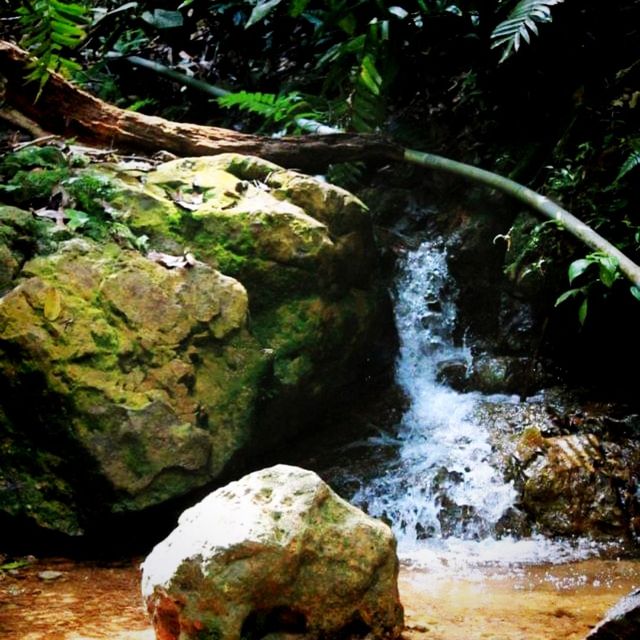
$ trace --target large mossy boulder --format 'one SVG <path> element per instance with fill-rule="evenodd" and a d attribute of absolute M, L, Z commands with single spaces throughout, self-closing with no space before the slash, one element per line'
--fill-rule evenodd
<path fill-rule="evenodd" d="M 167 640 L 213 638 L 220 640 L 258 640 L 266 636 L 308 639 L 349 637 L 396 638 L 403 628 L 403 612 L 397 588 L 398 564 L 395 539 L 389 527 L 342 500 L 316 474 L 297 467 L 279 465 L 249 475 L 213 493 L 181 515 L 178 527 L 150 553 L 142 566 L 142 591 L 158 637 Z"/>
<path fill-rule="evenodd" d="M 251 293 L 252 311 L 279 303 L 278 296 L 319 291 L 338 293 L 368 281 L 375 260 L 368 212 L 359 200 L 346 191 L 306 175 L 284 169 L 265 160 L 233 154 L 223 154 L 219 156 L 174 160 L 138 177 L 114 167 L 112 177 L 118 188 L 111 201 L 133 230 L 149 235 L 156 246 L 174 252 L 184 248 L 185 243 L 203 259 L 213 264 L 226 274 L 239 278 Z"/>
<path fill-rule="evenodd" d="M 384 290 L 377 281 L 371 224 L 365 206 L 344 190 L 254 158 L 228 154 L 220 157 L 175 160 L 147 172 L 112 164 L 75 169 L 65 183 L 69 189 L 89 175 L 91 183 L 100 184 L 100 205 L 135 234 L 149 235 L 148 253 L 113 242 L 113 233 L 98 241 L 60 229 L 49 252 L 30 226 L 43 224 L 26 212 L 9 206 L 0 208 L 0 380 L 3 390 L 0 400 L 0 513 L 27 519 L 44 527 L 75 535 L 116 513 L 141 510 L 185 494 L 230 473 L 235 461 L 263 451 L 314 426 L 314 422 L 356 382 L 367 365 L 373 342 L 389 318 Z M 174 261 L 165 253 L 189 258 Z"/>

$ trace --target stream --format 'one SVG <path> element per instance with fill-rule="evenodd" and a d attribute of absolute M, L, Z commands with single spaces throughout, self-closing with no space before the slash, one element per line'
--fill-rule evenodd
<path fill-rule="evenodd" d="M 509 436 L 510 423 L 522 424 L 544 404 L 544 397 L 527 398 L 457 392 L 439 380 L 442 363 L 470 361 L 469 348 L 455 343 L 455 286 L 448 274 L 445 250 L 437 239 L 407 253 L 401 265 L 395 295 L 396 323 L 400 340 L 395 377 L 407 398 L 407 408 L 395 428 L 331 447 L 314 445 L 314 457 L 282 459 L 315 469 L 352 502 L 390 523 L 396 533 L 401 561 L 400 591 L 406 614 L 406 637 L 412 640 L 582 640 L 610 606 L 640 584 L 640 563 L 625 557 L 622 542 L 597 543 L 587 538 L 573 541 L 545 537 L 522 528 L 514 483 L 504 480 L 504 465 L 496 441 Z M 117 640 L 153 640 L 153 635 L 139 600 L 138 558 L 122 563 L 102 564 L 56 559 L 40 559 L 13 573 L 0 574 L 0 634 L 9 640 L 76 640 L 98 638 Z M 42 570 L 59 572 L 57 580 L 42 580 Z M 489 406 L 502 420 L 483 420 Z"/>
<path fill-rule="evenodd" d="M 376 435 L 348 444 L 336 454 L 346 462 L 323 473 L 348 499 L 371 514 L 390 523 L 396 535 L 401 558 L 412 567 L 467 572 L 471 566 L 539 564 L 578 561 L 597 556 L 611 557 L 623 551 L 623 542 L 597 543 L 590 539 L 566 540 L 545 537 L 521 525 L 524 518 L 518 507 L 518 493 L 512 481 L 505 481 L 505 443 L 532 421 L 539 420 L 545 406 L 544 394 L 522 400 L 516 396 L 458 392 L 440 380 L 441 366 L 454 362 L 471 366 L 470 349 L 454 342 L 456 320 L 455 285 L 449 275 L 442 241 L 426 241 L 417 249 L 407 253 L 401 265 L 395 291 L 395 317 L 400 343 L 396 367 L 396 380 L 408 399 L 408 406 L 394 432 Z M 358 464 L 348 464 L 355 451 Z"/>
<path fill-rule="evenodd" d="M 403 557 L 419 561 L 425 554 L 448 552 L 476 555 L 484 540 L 492 540 L 496 525 L 514 504 L 516 493 L 512 485 L 505 482 L 492 460 L 492 448 L 487 428 L 474 418 L 474 409 L 481 399 L 478 394 L 460 394 L 437 380 L 439 364 L 451 361 L 469 361 L 467 350 L 454 345 L 453 335 L 456 319 L 456 310 L 452 295 L 454 287 L 448 275 L 445 254 L 436 241 L 423 243 L 416 251 L 407 254 L 396 287 L 395 315 L 400 344 L 396 370 L 396 380 L 408 398 L 409 407 L 401 421 L 397 434 L 385 444 L 396 450 L 384 466 L 372 465 L 378 471 L 374 477 L 363 479 L 351 500 L 371 513 L 392 523 Z M 373 438 L 371 444 L 381 444 Z"/>

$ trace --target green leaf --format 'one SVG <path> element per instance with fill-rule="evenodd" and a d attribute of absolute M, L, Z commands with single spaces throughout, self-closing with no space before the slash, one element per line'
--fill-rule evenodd
<path fill-rule="evenodd" d="M 589 266 L 594 262 L 588 258 L 584 258 L 575 261 L 571 263 L 568 269 L 568 274 L 569 284 L 573 284 L 573 281 L 583 273 L 584 273 Z"/>
<path fill-rule="evenodd" d="M 361 52 L 364 48 L 366 41 L 366 35 L 360 35 L 341 44 L 332 46 L 324 55 L 320 57 L 317 63 L 317 67 L 319 68 L 330 62 L 334 61 L 348 53 Z"/>
<path fill-rule="evenodd" d="M 379 23 L 379 33 L 381 41 L 388 41 L 390 37 L 389 28 L 389 20 L 384 20 Z"/>
<path fill-rule="evenodd" d="M 556 307 L 564 302 L 569 299 L 574 297 L 579 294 L 585 292 L 581 287 L 576 289 L 571 289 L 566 291 L 557 298 L 554 305 Z"/>
<path fill-rule="evenodd" d="M 144 234 L 136 237 L 132 241 L 135 247 L 140 251 L 146 252 L 149 248 L 149 243 L 150 237 Z"/>
<path fill-rule="evenodd" d="M 58 0 L 49 0 L 50 5 L 55 9 L 55 11 L 61 14 L 66 14 L 70 16 L 79 17 L 86 15 L 86 8 L 83 6 L 78 4 L 62 2 Z"/>
<path fill-rule="evenodd" d="M 28 8 L 23 7 L 17 11 L 22 29 L 25 34 L 21 41 L 22 45 L 34 55 L 35 60 L 27 66 L 31 69 L 25 79 L 39 83 L 36 101 L 48 79 L 50 71 L 59 71 L 68 76 L 79 68 L 78 64 L 70 60 L 64 53 L 65 49 L 75 49 L 85 37 L 84 28 L 89 20 L 85 17 L 86 9 L 83 5 L 54 0 L 38 0 L 28 4 Z"/>
<path fill-rule="evenodd" d="M 11 562 L 0 565 L 0 571 L 9 571 L 21 568 L 29 565 L 33 561 L 29 560 L 19 560 Z"/>
<path fill-rule="evenodd" d="M 296 118 L 301 116 L 300 112 L 308 106 L 302 99 L 299 93 L 280 94 L 254 93 L 242 91 L 218 98 L 218 103 L 225 108 L 236 108 L 258 114 L 264 118 L 267 123 L 282 123 L 287 127 L 295 122 Z"/>
<path fill-rule="evenodd" d="M 73 232 L 85 226 L 90 220 L 90 216 L 86 212 L 73 209 L 66 209 L 65 214 L 69 220 L 67 225 Z"/>
<path fill-rule="evenodd" d="M 375 66 L 372 56 L 368 53 L 363 59 L 361 66 L 359 77 L 360 79 L 373 95 L 378 96 L 379 97 L 382 83 L 382 79 Z"/>
<path fill-rule="evenodd" d="M 635 168 L 640 165 L 640 150 L 634 150 L 628 157 L 623 164 L 614 182 L 615 183 L 619 182 L 623 177 Z"/>
<path fill-rule="evenodd" d="M 184 23 L 184 18 L 180 11 L 167 10 L 161 9 L 155 9 L 152 14 L 150 11 L 145 11 L 141 16 L 143 20 L 152 26 L 158 29 L 167 29 L 181 27 Z"/>
<path fill-rule="evenodd" d="M 493 41 L 492 48 L 505 47 L 500 62 L 502 62 L 520 47 L 521 39 L 529 44 L 531 33 L 538 34 L 537 23 L 549 23 L 552 19 L 550 7 L 560 4 L 565 0 L 520 0 L 512 10 L 507 18 L 497 25 L 491 35 Z"/>
<path fill-rule="evenodd" d="M 588 309 L 588 300 L 589 299 L 585 298 L 579 308 L 578 313 L 578 318 L 581 325 L 584 325 L 585 320 L 586 320 Z"/>
<path fill-rule="evenodd" d="M 357 27 L 357 22 L 356 18 L 353 13 L 349 13 L 337 22 L 338 26 L 348 35 L 352 37 Z"/>
<path fill-rule="evenodd" d="M 618 267 L 618 262 L 615 258 L 607 256 L 599 259 L 599 276 L 601 281 L 606 287 L 610 288 L 619 276 Z"/>
<path fill-rule="evenodd" d="M 259 0 L 252 12 L 245 26 L 246 29 L 266 18 L 271 11 L 278 5 L 280 4 L 281 0 L 271 0 L 261 1 Z"/>
<path fill-rule="evenodd" d="M 630 293 L 639 301 L 640 301 L 640 288 L 636 286 L 632 286 L 630 289 Z"/>
<path fill-rule="evenodd" d="M 51 321 L 57 320 L 61 312 L 61 306 L 62 306 L 60 293 L 56 288 L 52 287 L 47 292 L 45 295 L 43 313 L 45 318 Z"/>
<path fill-rule="evenodd" d="M 52 41 L 61 45 L 71 48 L 78 44 L 82 38 L 68 36 L 60 33 L 52 33 L 51 36 Z"/>
<path fill-rule="evenodd" d="M 149 105 L 155 104 L 155 99 L 151 98 L 144 98 L 135 101 L 126 108 L 127 110 L 136 112 L 145 107 Z"/>

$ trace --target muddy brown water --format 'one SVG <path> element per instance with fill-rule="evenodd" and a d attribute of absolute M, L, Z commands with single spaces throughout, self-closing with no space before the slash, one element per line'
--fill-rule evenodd
<path fill-rule="evenodd" d="M 485 568 L 471 571 L 466 575 L 449 575 L 402 567 L 400 577 L 401 598 L 405 607 L 407 628 L 403 635 L 409 640 L 581 640 L 610 606 L 640 583 L 640 560 L 590 560 L 562 565 L 499 569 Z M 125 562 L 105 564 L 57 559 L 41 559 L 13 573 L 0 573 L 0 637 L 4 640 L 155 640 L 139 596 L 139 558 Z M 47 570 L 62 572 L 61 576 L 53 580 L 44 580 L 38 575 Z"/>

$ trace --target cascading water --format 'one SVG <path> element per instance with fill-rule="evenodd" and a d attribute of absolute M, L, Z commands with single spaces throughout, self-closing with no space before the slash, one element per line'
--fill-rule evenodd
<path fill-rule="evenodd" d="M 366 503 L 369 512 L 384 516 L 396 524 L 397 533 L 403 547 L 413 547 L 420 538 L 451 536 L 477 539 L 491 533 L 494 525 L 513 503 L 516 494 L 510 484 L 504 482 L 490 461 L 492 451 L 487 432 L 470 419 L 476 399 L 471 394 L 460 394 L 437 381 L 438 365 L 447 360 L 466 358 L 467 354 L 452 343 L 456 310 L 450 294 L 451 284 L 448 276 L 445 253 L 432 242 L 426 242 L 416 251 L 408 255 L 399 279 L 396 301 L 396 321 L 401 343 L 397 367 L 397 380 L 408 396 L 410 408 L 403 418 L 398 436 L 400 457 L 373 485 L 362 488 L 354 497 L 355 503 Z"/>
<path fill-rule="evenodd" d="M 396 368 L 396 379 L 407 395 L 410 405 L 402 419 L 396 436 L 370 440 L 370 444 L 391 447 L 394 452 L 384 463 L 378 464 L 374 477 L 361 478 L 351 501 L 391 523 L 397 536 L 401 556 L 414 562 L 433 562 L 434 556 L 450 565 L 471 560 L 494 562 L 515 562 L 560 561 L 589 554 L 591 544 L 573 546 L 535 536 L 523 540 L 503 533 L 501 524 L 513 511 L 517 494 L 512 484 L 505 481 L 495 459 L 488 429 L 476 418 L 478 406 L 488 398 L 479 393 L 459 393 L 438 380 L 438 368 L 448 361 L 470 361 L 465 348 L 455 346 L 453 336 L 456 319 L 453 284 L 449 277 L 443 244 L 436 240 L 427 242 L 405 256 L 396 287 L 395 316 L 401 345 Z M 505 396 L 492 396 L 490 401 L 515 406 L 519 400 Z"/>

